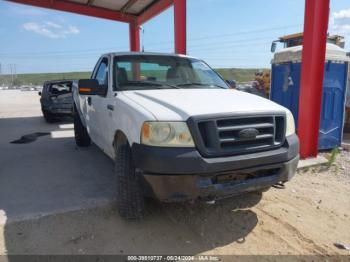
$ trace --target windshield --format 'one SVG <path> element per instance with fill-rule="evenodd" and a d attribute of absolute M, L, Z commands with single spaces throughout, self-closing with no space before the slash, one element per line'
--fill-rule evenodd
<path fill-rule="evenodd" d="M 181 57 L 171 56 L 143 55 L 132 55 L 128 56 L 119 56 L 114 58 L 114 67 L 113 71 L 114 77 L 114 86 L 115 90 L 137 90 L 162 89 L 209 88 L 229 88 L 223 79 L 205 63 L 199 60 Z"/>

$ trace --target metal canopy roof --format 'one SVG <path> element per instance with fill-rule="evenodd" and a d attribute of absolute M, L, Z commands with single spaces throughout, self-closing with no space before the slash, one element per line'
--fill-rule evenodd
<path fill-rule="evenodd" d="M 65 2 L 73 2 L 78 3 L 82 5 L 85 5 L 94 7 L 98 7 L 106 9 L 113 11 L 118 11 L 126 14 L 135 15 L 139 15 L 142 13 L 149 7 L 156 2 L 161 0 L 69 0 Z"/>
<path fill-rule="evenodd" d="M 156 16 L 174 4 L 174 0 L 7 0 L 7 1 L 39 7 L 62 11 L 70 12 L 78 14 L 101 18 L 128 23 L 135 23 L 140 25 L 146 22 L 155 16 Z"/>

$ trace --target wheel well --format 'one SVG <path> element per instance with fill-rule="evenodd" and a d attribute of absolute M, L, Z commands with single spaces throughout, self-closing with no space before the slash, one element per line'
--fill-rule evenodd
<path fill-rule="evenodd" d="M 128 140 L 126 135 L 120 130 L 117 130 L 114 137 L 113 145 L 115 148 L 119 145 L 123 145 L 128 144 Z"/>

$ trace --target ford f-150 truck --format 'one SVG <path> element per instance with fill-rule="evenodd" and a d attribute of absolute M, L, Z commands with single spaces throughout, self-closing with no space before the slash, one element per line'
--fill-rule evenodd
<path fill-rule="evenodd" d="M 144 210 L 144 197 L 150 195 L 166 202 L 195 200 L 199 199 L 210 201 L 228 197 L 250 191 L 264 191 L 276 183 L 289 181 L 295 173 L 299 158 L 299 143 L 292 114 L 289 110 L 264 98 L 230 89 L 224 80 L 202 60 L 182 55 L 126 52 L 105 54 L 99 60 L 90 79 L 83 79 L 75 82 L 73 90 L 75 139 L 78 146 L 89 146 L 92 141 L 114 160 L 117 183 L 116 187 L 119 213 L 126 218 L 139 218 Z"/>

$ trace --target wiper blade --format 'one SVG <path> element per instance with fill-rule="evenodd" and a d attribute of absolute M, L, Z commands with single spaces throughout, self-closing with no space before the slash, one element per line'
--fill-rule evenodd
<path fill-rule="evenodd" d="M 215 85 L 211 85 L 217 87 L 221 89 L 229 89 L 224 87 L 223 87 L 219 85 L 213 84 Z"/>
<path fill-rule="evenodd" d="M 222 89 L 226 89 L 227 88 L 214 84 L 206 84 L 195 82 L 191 82 L 187 83 L 184 83 L 176 85 L 179 87 L 190 86 L 195 85 L 202 86 L 217 87 Z"/>
<path fill-rule="evenodd" d="M 178 87 L 185 86 L 197 85 L 202 86 L 207 86 L 207 84 L 205 84 L 194 82 L 189 82 L 187 83 L 177 84 Z"/>
<path fill-rule="evenodd" d="M 158 82 L 148 81 L 129 81 L 128 84 L 146 85 L 150 85 L 160 87 L 169 87 L 175 89 L 181 89 L 177 86 L 175 86 L 170 84 Z M 162 89 L 164 88 L 160 88 L 158 89 Z"/>
<path fill-rule="evenodd" d="M 177 86 L 166 83 L 156 82 L 149 81 L 145 81 L 144 83 L 155 84 L 153 85 L 164 86 L 169 87 L 175 89 L 181 89 Z"/>

